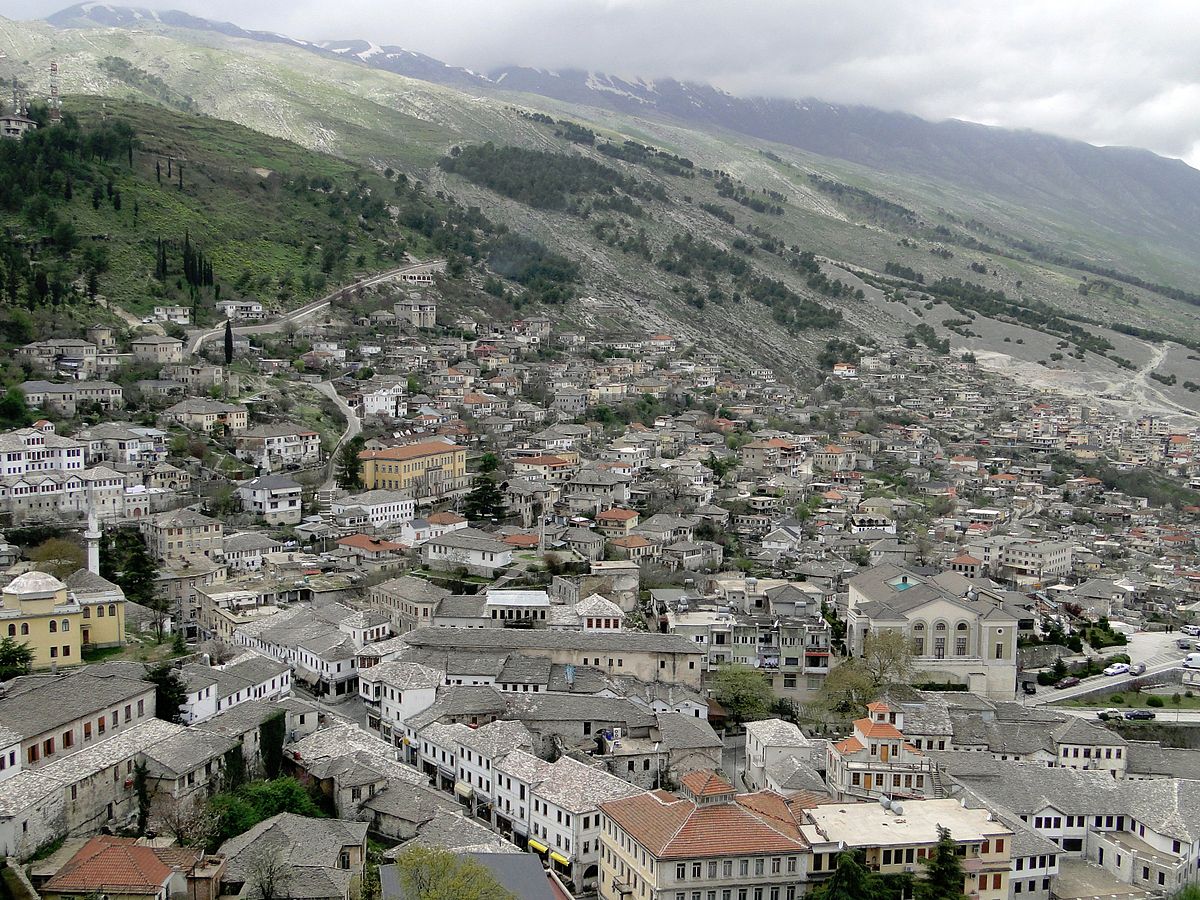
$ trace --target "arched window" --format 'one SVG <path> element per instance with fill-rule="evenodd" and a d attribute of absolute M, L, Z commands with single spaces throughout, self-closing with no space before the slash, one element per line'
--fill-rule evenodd
<path fill-rule="evenodd" d="M 960 621 L 956 626 L 956 634 L 954 650 L 955 655 L 960 657 L 968 655 L 969 643 L 969 627 L 966 621 Z"/>
<path fill-rule="evenodd" d="M 116 616 L 116 608 L 115 604 L 109 604 L 108 608 L 108 612 L 109 616 Z"/>
<path fill-rule="evenodd" d="M 61 623 L 61 632 L 68 632 L 70 629 L 70 620 L 64 619 Z"/>
<path fill-rule="evenodd" d="M 21 635 L 25 636 L 29 634 L 29 627 L 28 623 L 21 623 Z"/>
<path fill-rule="evenodd" d="M 57 626 L 57 622 L 53 620 L 50 620 L 49 625 L 49 633 L 57 633 L 58 628 Z"/>
<path fill-rule="evenodd" d="M 9 637 L 15 637 L 17 632 L 16 625 L 9 623 L 7 632 Z"/>
<path fill-rule="evenodd" d="M 913 630 L 917 632 L 924 632 L 925 628 L 925 622 L 916 622 L 913 626 Z"/>
<path fill-rule="evenodd" d="M 943 632 L 947 630 L 947 626 L 945 622 L 938 622 L 935 626 L 935 630 L 939 632 Z"/>

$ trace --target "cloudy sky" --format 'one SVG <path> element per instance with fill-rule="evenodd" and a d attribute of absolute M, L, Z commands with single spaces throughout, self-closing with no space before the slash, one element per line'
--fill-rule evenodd
<path fill-rule="evenodd" d="M 1200 165 L 1200 18 L 1193 0 L 1156 0 L 1152 3 L 1110 0 L 1014 0 L 987 4 L 973 0 L 474 0 L 253 0 L 170 0 L 156 5 L 308 39 L 360 38 L 399 45 L 478 70 L 509 64 L 596 69 L 626 76 L 673 77 L 706 81 L 735 93 L 817 98 L 905 111 L 934 119 L 953 117 L 989 124 L 1040 130 L 1099 143 L 1141 146 Z M 0 0 L 0 14 L 16 18 L 44 15 L 66 5 L 60 0 Z"/>

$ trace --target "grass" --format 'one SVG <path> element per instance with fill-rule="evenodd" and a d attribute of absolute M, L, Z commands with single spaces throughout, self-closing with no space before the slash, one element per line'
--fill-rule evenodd
<path fill-rule="evenodd" d="M 1144 691 L 1138 693 L 1125 691 L 1098 698 L 1094 697 L 1060 701 L 1050 705 L 1083 708 L 1106 708 L 1110 707 L 1123 709 L 1148 708 L 1146 702 L 1149 697 L 1157 697 L 1163 701 L 1163 707 L 1153 709 L 1159 715 L 1169 714 L 1177 708 L 1181 710 L 1193 710 L 1200 709 L 1200 696 L 1186 697 L 1180 691 L 1181 701 L 1178 707 L 1172 702 L 1170 694 L 1155 694 Z M 1113 697 L 1121 698 L 1114 702 Z"/>
<path fill-rule="evenodd" d="M 119 647 L 94 648 L 83 653 L 83 660 L 88 663 L 117 661 L 128 662 L 153 663 L 161 662 L 179 655 L 173 651 L 171 639 L 167 639 L 158 644 L 151 638 L 142 638 L 138 636 L 126 634 L 127 643 Z"/>
<path fill-rule="evenodd" d="M 103 117 L 123 119 L 135 129 L 137 145 L 130 165 L 123 156 L 106 167 L 122 202 L 120 211 L 105 199 L 94 209 L 90 187 L 79 186 L 58 208 L 59 217 L 72 220 L 83 241 L 107 247 L 111 268 L 100 276 L 100 293 L 141 316 L 163 301 L 191 305 L 184 288 L 178 285 L 181 250 L 170 250 L 170 275 L 163 284 L 153 278 L 157 238 L 182 242 L 185 233 L 211 259 L 223 299 L 246 295 L 285 307 L 301 304 L 348 280 L 354 272 L 379 270 L 395 264 L 397 247 L 418 246 L 422 240 L 385 216 L 361 227 L 355 215 L 339 208 L 339 195 L 361 179 L 377 197 L 391 196 L 384 178 L 353 164 L 228 122 L 146 104 L 75 96 L 64 106 L 87 130 Z M 298 177 L 329 180 L 334 192 L 295 189 L 289 184 Z M 330 271 L 322 271 L 322 246 L 345 246 Z M 0 224 L 21 231 L 29 227 L 20 214 L 4 214 Z M 205 289 L 199 306 L 212 318 L 213 289 Z M 182 190 L 177 176 L 183 166 Z"/>

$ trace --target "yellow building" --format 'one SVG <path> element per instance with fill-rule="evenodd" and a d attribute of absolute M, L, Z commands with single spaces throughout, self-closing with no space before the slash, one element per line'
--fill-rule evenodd
<path fill-rule="evenodd" d="M 66 579 L 66 587 L 82 609 L 81 634 L 80 640 L 83 646 L 108 647 L 122 645 L 125 641 L 126 602 L 124 592 L 119 586 L 82 567 Z"/>
<path fill-rule="evenodd" d="M 428 441 L 380 450 L 368 450 L 358 454 L 362 464 L 361 480 L 368 490 L 409 490 L 417 500 L 438 499 L 468 488 L 465 448 L 439 441 Z"/>
<path fill-rule="evenodd" d="M 53 666 L 68 667 L 81 664 L 82 626 L 82 607 L 64 583 L 49 574 L 33 571 L 16 577 L 0 594 L 0 634 L 28 646 L 34 653 L 33 666 L 36 670 Z"/>

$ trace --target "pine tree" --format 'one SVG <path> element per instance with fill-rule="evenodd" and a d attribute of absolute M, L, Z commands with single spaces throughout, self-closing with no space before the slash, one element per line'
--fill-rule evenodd
<path fill-rule="evenodd" d="M 498 521 L 505 516 L 505 503 L 499 487 L 490 473 L 481 473 L 474 479 L 471 491 L 464 500 L 463 513 L 471 522 L 490 521 Z"/>
<path fill-rule="evenodd" d="M 924 877 L 916 882 L 915 889 L 916 900 L 964 900 L 964 885 L 965 875 L 961 860 L 957 854 L 957 846 L 948 829 L 939 826 L 938 831 L 939 837 L 938 842 L 928 858 L 924 861 L 925 869 Z"/>
<path fill-rule="evenodd" d="M 224 349 L 225 365 L 227 366 L 231 364 L 233 360 L 234 350 L 234 340 L 232 328 L 232 320 L 227 319 L 226 323 L 224 341 Z"/>
<path fill-rule="evenodd" d="M 838 855 L 835 871 L 828 879 L 814 887 L 809 893 L 810 900 L 883 900 L 880 877 L 866 867 L 858 852 L 846 851 Z"/>
<path fill-rule="evenodd" d="M 161 167 L 161 161 L 156 159 L 156 177 L 157 183 L 161 185 L 162 178 Z"/>

